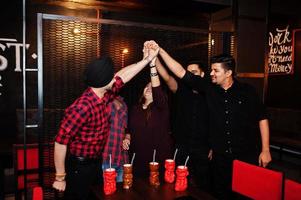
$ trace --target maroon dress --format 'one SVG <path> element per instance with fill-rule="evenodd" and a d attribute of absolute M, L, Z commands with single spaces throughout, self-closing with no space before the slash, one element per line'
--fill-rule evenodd
<path fill-rule="evenodd" d="M 160 166 L 160 177 L 162 177 L 164 168 L 164 159 L 172 159 L 173 155 L 173 144 L 172 139 L 170 134 L 169 121 L 169 110 L 168 106 L 167 95 L 163 91 L 161 87 L 158 87 L 153 87 L 152 89 L 153 101 L 150 105 L 151 113 L 147 121 L 146 117 L 146 110 L 143 109 L 141 104 L 135 106 L 130 110 L 129 119 L 129 127 L 131 135 L 131 144 L 130 149 L 132 153 L 135 152 L 136 154 L 133 166 L 133 170 L 134 176 L 141 177 L 149 177 L 149 162 L 151 162 L 153 158 L 153 150 L 156 149 L 156 162 L 159 162 Z"/>

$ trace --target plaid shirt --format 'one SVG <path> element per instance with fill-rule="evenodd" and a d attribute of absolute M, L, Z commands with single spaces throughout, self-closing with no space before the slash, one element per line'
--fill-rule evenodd
<path fill-rule="evenodd" d="M 56 137 L 55 140 L 58 143 L 68 145 L 69 150 L 71 154 L 77 156 L 81 156 L 89 158 L 98 158 L 102 155 L 103 148 L 107 139 L 109 131 L 109 122 L 110 114 L 108 108 L 108 103 L 114 99 L 117 92 L 121 89 L 124 84 L 120 77 L 115 77 L 115 82 L 112 87 L 112 89 L 104 94 L 103 98 L 99 98 L 93 91 L 90 87 L 70 106 L 65 110 L 65 115 L 61 123 L 60 128 Z"/>
<path fill-rule="evenodd" d="M 119 96 L 115 98 L 121 103 L 121 107 L 118 109 L 116 104 L 113 102 L 110 103 L 109 106 L 111 112 L 110 125 L 110 133 L 105 146 L 103 154 L 103 163 L 105 164 L 109 164 L 109 154 L 111 154 L 111 159 L 112 157 L 111 164 L 113 164 L 119 166 L 125 164 L 123 163 L 128 163 L 128 152 L 122 149 L 122 142 L 125 136 L 125 130 L 127 127 L 128 109 L 126 104 L 120 96 Z"/>

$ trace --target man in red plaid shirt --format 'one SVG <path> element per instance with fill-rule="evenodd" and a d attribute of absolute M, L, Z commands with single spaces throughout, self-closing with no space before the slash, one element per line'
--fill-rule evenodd
<path fill-rule="evenodd" d="M 123 68 L 114 75 L 114 69 L 112 60 L 108 57 L 101 58 L 90 63 L 87 68 L 85 75 L 86 82 L 89 87 L 78 99 L 65 110 L 65 115 L 61 123 L 57 136 L 55 137 L 54 156 L 54 160 L 56 172 L 53 187 L 60 191 L 65 191 L 65 199 L 87 199 L 89 195 L 91 185 L 101 180 L 102 173 L 101 170 L 101 158 L 103 149 L 109 133 L 109 122 L 110 114 L 108 108 L 108 103 L 112 101 L 124 84 L 130 80 L 148 64 L 151 60 L 157 56 L 158 51 L 150 51 L 147 57 L 136 63 Z M 66 169 L 65 166 L 65 159 L 66 161 Z"/>
<path fill-rule="evenodd" d="M 128 109 L 126 104 L 121 96 L 117 96 L 109 105 L 111 115 L 110 124 L 110 132 L 105 147 L 104 146 L 102 169 L 104 170 L 111 167 L 116 169 L 117 175 L 116 179 L 118 183 L 123 181 L 123 164 L 128 163 L 128 149 L 130 142 L 130 134 L 126 133 L 128 118 Z M 110 156 L 111 154 L 111 164 L 110 161 Z"/>

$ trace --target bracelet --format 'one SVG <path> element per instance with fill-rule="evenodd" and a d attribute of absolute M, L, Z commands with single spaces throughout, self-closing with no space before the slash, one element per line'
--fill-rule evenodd
<path fill-rule="evenodd" d="M 158 73 L 156 72 L 154 73 L 150 73 L 150 76 L 153 77 L 158 75 Z"/>
<path fill-rule="evenodd" d="M 55 181 L 60 182 L 64 182 L 65 180 L 66 179 L 59 180 L 55 179 Z"/>
<path fill-rule="evenodd" d="M 150 68 L 152 68 L 156 67 L 156 65 L 150 65 Z"/>
<path fill-rule="evenodd" d="M 56 173 L 55 176 L 58 177 L 65 177 L 66 175 L 66 173 Z"/>

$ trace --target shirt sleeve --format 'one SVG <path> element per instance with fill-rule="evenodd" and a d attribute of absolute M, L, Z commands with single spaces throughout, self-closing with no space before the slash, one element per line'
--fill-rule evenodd
<path fill-rule="evenodd" d="M 183 82 L 194 89 L 198 90 L 200 92 L 206 92 L 209 87 L 210 82 L 206 79 L 208 78 L 203 78 L 199 76 L 195 75 L 188 71 L 186 71 L 186 72 L 183 78 L 182 77 Z"/>
<path fill-rule="evenodd" d="M 60 127 L 58 133 L 55 138 L 55 141 L 58 143 L 67 145 L 72 139 L 74 136 L 81 128 L 88 118 L 90 111 L 89 113 L 90 110 L 88 105 L 80 104 L 79 106 L 78 104 L 73 106 L 66 109 L 64 118 L 61 122 Z"/>
<path fill-rule="evenodd" d="M 167 108 L 168 107 L 168 103 L 167 96 L 164 92 L 161 86 L 157 86 L 159 87 L 153 87 L 152 89 L 153 101 L 153 105 L 161 109 Z"/>
<path fill-rule="evenodd" d="M 118 93 L 124 85 L 124 83 L 120 77 L 119 76 L 115 76 L 115 81 L 112 86 L 111 90 L 109 90 L 105 93 L 103 98 L 102 101 L 106 104 L 107 104 L 111 101 L 116 97 Z"/>
<path fill-rule="evenodd" d="M 118 76 L 116 76 L 115 79 L 115 81 L 112 87 L 112 89 L 111 89 L 114 94 L 117 94 L 121 89 L 124 85 L 124 83 L 120 77 Z"/>
<path fill-rule="evenodd" d="M 268 119 L 268 115 L 266 109 L 266 108 L 261 99 L 260 99 L 258 94 L 255 88 L 252 87 L 251 90 L 250 94 L 252 99 L 253 99 L 255 109 L 254 107 L 254 109 L 256 116 L 255 116 L 257 121 L 262 121 L 260 120 Z"/>
<path fill-rule="evenodd" d="M 117 96 L 117 98 L 120 102 L 122 106 L 121 107 L 119 112 L 121 112 L 121 116 L 120 119 L 122 123 L 123 131 L 125 133 L 127 133 L 128 121 L 128 109 L 127 105 L 124 100 L 121 96 Z"/>
<path fill-rule="evenodd" d="M 126 104 L 124 102 L 125 107 L 124 116 L 124 121 L 125 133 L 128 133 L 128 108 Z"/>

